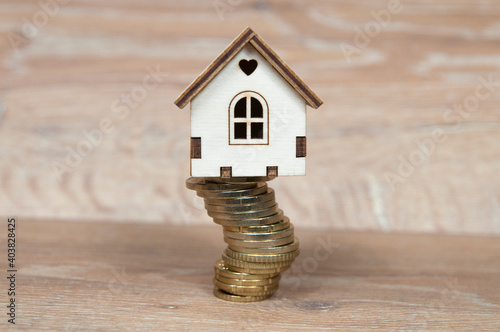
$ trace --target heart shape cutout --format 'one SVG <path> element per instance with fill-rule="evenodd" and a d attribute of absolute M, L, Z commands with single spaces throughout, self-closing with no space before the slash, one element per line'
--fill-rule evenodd
<path fill-rule="evenodd" d="M 254 72 L 258 65 L 257 61 L 254 59 L 250 60 L 242 59 L 241 61 L 240 59 L 239 65 L 240 69 L 248 76 L 250 75 Z"/>

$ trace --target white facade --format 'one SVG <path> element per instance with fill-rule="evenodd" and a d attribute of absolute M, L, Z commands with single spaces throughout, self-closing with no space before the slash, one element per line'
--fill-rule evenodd
<path fill-rule="evenodd" d="M 259 53 L 251 44 L 247 44 L 191 101 L 191 137 L 201 137 L 201 159 L 191 159 L 191 175 L 195 177 L 217 177 L 221 175 L 221 167 L 232 167 L 232 176 L 266 176 L 268 166 L 278 166 L 278 176 L 305 175 L 305 157 L 296 157 L 296 137 L 306 137 L 306 102 L 301 96 Z M 262 135 L 253 139 L 237 139 L 234 135 L 234 122 L 247 123 L 250 131 L 252 119 L 234 118 L 234 107 L 239 98 L 245 96 L 250 99 L 253 95 L 263 106 L 263 118 L 255 122 L 262 123 L 263 131 Z M 249 76 L 243 72 L 239 65 L 242 59 L 249 60 L 254 59 L 258 62 L 256 68 Z M 248 92 L 236 98 L 235 97 L 243 92 Z M 261 124 L 255 124 L 258 129 Z"/>

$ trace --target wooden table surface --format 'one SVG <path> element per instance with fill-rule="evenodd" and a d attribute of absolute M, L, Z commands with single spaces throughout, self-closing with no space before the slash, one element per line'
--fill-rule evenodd
<path fill-rule="evenodd" d="M 64 0 L 51 1 L 52 7 L 43 6 L 39 0 L 2 0 L 0 4 L 0 215 L 65 220 L 191 224 L 209 223 L 204 211 L 183 184 L 189 173 L 189 111 L 176 109 L 173 100 L 246 26 L 252 26 L 326 103 L 318 110 L 308 110 L 308 176 L 275 180 L 279 203 L 296 224 L 313 228 L 461 234 L 500 234 L 500 1 L 437 1 L 266 0 L 168 1 L 146 0 L 141 2 Z M 158 85 L 143 97 L 127 101 L 151 71 L 159 70 Z M 111 132 L 97 132 L 103 118 L 112 120 Z M 129 114 L 118 117 L 117 108 Z"/>
<path fill-rule="evenodd" d="M 73 1 L 1 0 L 0 5 L 0 218 L 18 217 L 17 328 L 59 330 L 187 329 L 316 330 L 328 328 L 342 330 L 500 330 L 500 57 L 500 1 L 401 1 L 399 6 L 384 0 L 360 1 L 343 0 L 141 1 Z M 223 250 L 222 231 L 210 222 L 200 200 L 183 185 L 189 174 L 189 111 L 176 109 L 172 101 L 247 26 L 251 26 L 326 103 L 318 110 L 308 110 L 308 176 L 276 179 L 269 185 L 275 189 L 278 203 L 295 224 L 303 252 L 292 269 L 284 274 L 279 291 L 268 301 L 250 304 L 227 303 L 211 296 L 212 266 Z M 158 84 L 139 99 L 133 96 L 153 70 Z M 1 255 L 7 254 L 4 230 L 0 232 Z M 109 118 L 112 128 L 103 133 L 99 124 Z M 0 329 L 8 328 L 4 313 Z"/>
<path fill-rule="evenodd" d="M 302 252 L 292 268 L 283 274 L 278 292 L 271 298 L 262 302 L 246 304 L 226 302 L 212 296 L 213 263 L 219 258 L 224 247 L 221 228 L 216 225 L 188 226 L 42 221 L 17 219 L 17 308 L 16 327 L 34 330 L 174 330 L 291 330 L 316 331 L 321 330 L 446 331 L 495 331 L 500 329 L 500 240 L 492 237 L 450 236 L 314 231 L 297 227 L 296 234 L 300 239 Z M 3 313 L 0 328 L 4 331 L 8 324 Z M 5 278 L 1 287 L 7 287 Z"/>

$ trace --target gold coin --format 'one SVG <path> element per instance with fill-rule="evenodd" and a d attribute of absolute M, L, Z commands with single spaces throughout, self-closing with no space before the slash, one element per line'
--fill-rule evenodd
<path fill-rule="evenodd" d="M 252 274 L 276 273 L 280 273 L 287 270 L 290 266 L 279 267 L 262 269 L 256 268 L 241 267 L 230 265 L 226 263 L 225 263 L 227 267 L 231 269 L 232 270 L 243 273 Z"/>
<path fill-rule="evenodd" d="M 251 233 L 267 233 L 279 231 L 287 228 L 291 225 L 288 217 L 284 216 L 283 215 L 283 219 L 276 223 L 265 225 L 253 225 L 237 226 L 233 226 L 223 225 L 224 229 L 230 231 L 234 232 Z"/>
<path fill-rule="evenodd" d="M 205 203 L 205 207 L 207 211 L 213 212 L 230 213 L 236 213 L 256 211 L 262 210 L 270 207 L 276 204 L 275 200 L 268 200 L 270 201 L 259 202 L 250 204 L 242 205 L 211 205 Z"/>
<path fill-rule="evenodd" d="M 293 260 L 300 255 L 300 249 L 297 249 L 288 253 L 280 254 L 270 254 L 266 255 L 260 254 L 251 254 L 239 252 L 235 251 L 228 247 L 225 251 L 226 255 L 230 257 L 244 261 L 251 262 L 257 262 L 255 263 L 263 262 L 261 263 L 273 262 L 288 261 Z"/>
<path fill-rule="evenodd" d="M 229 245 L 229 249 L 230 248 L 235 251 L 250 254 L 261 254 L 265 255 L 274 254 L 282 254 L 286 253 L 291 252 L 299 248 L 299 242 L 296 237 L 293 243 L 280 246 L 272 247 L 254 248 L 242 247 L 234 245 Z"/>
<path fill-rule="evenodd" d="M 260 182 L 265 182 L 270 181 L 276 178 L 277 177 L 272 177 L 262 176 L 260 177 L 233 177 L 229 178 L 213 177 L 207 177 L 205 178 L 207 181 L 223 183 L 239 183 Z"/>
<path fill-rule="evenodd" d="M 275 277 L 262 279 L 260 280 L 252 280 L 236 279 L 228 278 L 222 275 L 216 273 L 215 278 L 218 280 L 227 284 L 243 286 L 256 286 L 271 285 L 276 284 L 280 281 L 281 275 L 276 275 Z"/>
<path fill-rule="evenodd" d="M 257 296 L 262 295 L 269 295 L 273 293 L 278 289 L 278 285 L 262 286 L 246 286 L 232 285 L 224 283 L 216 279 L 213 279 L 213 283 L 216 287 L 225 291 L 232 294 L 241 295 Z"/>
<path fill-rule="evenodd" d="M 294 228 L 291 224 L 290 227 L 279 231 L 263 233 L 264 232 L 258 233 L 234 232 L 224 229 L 223 233 L 226 237 L 234 239 L 253 241 L 257 241 L 270 240 L 282 238 L 289 236 L 294 234 Z"/>
<path fill-rule="evenodd" d="M 214 219 L 237 220 L 251 219 L 256 218 L 268 216 L 272 215 L 278 212 L 278 205 L 274 204 L 273 206 L 260 210 L 247 212 L 235 213 L 225 213 L 219 212 L 207 211 L 207 214 Z"/>
<path fill-rule="evenodd" d="M 243 248 L 263 248 L 276 247 L 286 245 L 291 243 L 294 241 L 294 237 L 293 232 L 292 234 L 282 238 L 270 240 L 256 241 L 234 239 L 224 236 L 224 240 L 227 244 L 231 246 L 235 246 Z"/>
<path fill-rule="evenodd" d="M 221 258 L 214 266 L 215 275 L 213 282 L 215 286 L 214 295 L 222 299 L 235 302 L 246 302 L 259 301 L 270 297 L 278 288 L 281 272 L 286 271 L 300 253 L 298 240 L 294 236 L 294 228 L 290 221 L 277 206 L 274 190 L 268 188 L 266 182 L 273 179 L 268 177 L 210 178 L 201 178 L 191 177 L 186 182 L 186 187 L 196 191 L 196 194 L 204 199 L 207 212 L 214 220 L 214 222 L 223 226 L 224 240 L 228 245 Z"/>
<path fill-rule="evenodd" d="M 250 219 L 246 219 L 236 220 L 228 219 L 214 218 L 213 221 L 218 224 L 223 226 L 223 227 L 256 226 L 262 225 L 273 224 L 280 222 L 285 217 L 282 210 L 278 210 L 278 212 L 274 214 L 266 216 L 260 217 L 255 217 Z"/>
<path fill-rule="evenodd" d="M 275 198 L 275 194 L 273 189 L 269 188 L 268 187 L 267 192 L 259 195 L 247 196 L 235 198 L 224 198 L 220 199 L 214 198 L 205 198 L 205 203 L 211 205 L 243 205 L 257 203 L 276 199 Z"/>
<path fill-rule="evenodd" d="M 196 192 L 198 196 L 205 198 L 214 198 L 218 199 L 227 198 L 236 198 L 248 196 L 252 196 L 259 195 L 266 192 L 268 188 L 266 183 L 259 183 L 257 187 L 247 189 L 237 190 L 212 191 L 201 191 L 197 190 Z"/>
<path fill-rule="evenodd" d="M 260 269 L 269 269 L 285 267 L 289 267 L 293 263 L 294 259 L 289 260 L 285 261 L 273 262 L 249 262 L 233 258 L 228 256 L 226 252 L 222 253 L 222 258 L 224 261 L 225 265 L 230 266 L 234 266 L 243 268 Z"/>
<path fill-rule="evenodd" d="M 239 190 L 252 188 L 256 187 L 258 183 L 216 183 L 207 181 L 203 178 L 191 177 L 186 180 L 186 187 L 189 189 L 199 191 L 212 191 L 235 190 Z"/>
<path fill-rule="evenodd" d="M 280 274 L 275 272 L 271 273 L 258 273 L 252 274 L 244 273 L 229 269 L 224 264 L 223 260 L 220 260 L 215 263 L 214 270 L 216 275 L 221 275 L 225 277 L 233 279 L 246 280 L 261 280 L 274 277 Z"/>
<path fill-rule="evenodd" d="M 253 296 L 248 296 L 236 295 L 230 294 L 222 290 L 215 287 L 213 292 L 216 297 L 221 299 L 224 300 L 234 302 L 252 302 L 261 301 L 266 299 L 272 296 L 272 294 L 267 295 Z"/>

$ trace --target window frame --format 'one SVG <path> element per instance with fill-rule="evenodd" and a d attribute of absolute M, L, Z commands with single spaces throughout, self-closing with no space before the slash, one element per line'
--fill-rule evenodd
<path fill-rule="evenodd" d="M 254 91 L 247 90 L 241 92 L 234 96 L 229 105 L 228 113 L 229 141 L 229 145 L 269 145 L 269 108 L 266 99 L 260 94 Z M 262 118 L 251 118 L 251 99 L 252 97 L 259 101 L 262 107 L 263 114 Z M 235 123 L 246 123 L 247 126 L 246 139 L 238 138 L 240 139 L 234 138 L 234 133 Z M 236 104 L 243 98 L 246 98 L 246 117 L 244 118 L 234 116 L 235 108 Z M 251 123 L 263 123 L 263 139 L 251 138 Z"/>

